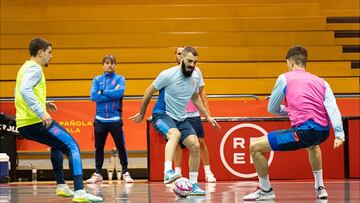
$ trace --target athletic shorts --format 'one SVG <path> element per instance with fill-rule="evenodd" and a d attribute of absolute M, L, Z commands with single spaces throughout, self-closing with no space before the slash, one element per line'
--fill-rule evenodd
<path fill-rule="evenodd" d="M 187 119 L 191 125 L 194 129 L 198 138 L 203 138 L 204 136 L 204 131 L 202 123 L 201 118 L 200 116 L 195 116 L 197 117 L 187 117 Z"/>
<path fill-rule="evenodd" d="M 269 143 L 273 151 L 289 151 L 296 150 L 313 146 L 318 145 L 323 142 L 328 138 L 329 134 L 329 130 L 319 131 L 317 131 L 312 129 L 306 130 L 302 130 L 291 128 L 292 129 L 280 130 L 279 130 L 271 132 L 267 135 Z"/>
<path fill-rule="evenodd" d="M 161 113 L 154 113 L 152 116 L 152 123 L 155 130 L 162 134 L 165 139 L 166 139 L 166 135 L 170 128 L 177 128 L 180 132 L 181 133 L 180 142 L 178 142 L 182 144 L 185 139 L 190 135 L 196 135 L 195 131 L 186 118 L 184 121 L 177 121 L 173 119 L 169 116 L 165 114 Z"/>

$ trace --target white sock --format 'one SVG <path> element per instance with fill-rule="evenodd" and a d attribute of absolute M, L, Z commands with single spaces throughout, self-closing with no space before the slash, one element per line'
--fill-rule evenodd
<path fill-rule="evenodd" d="M 164 166 L 164 173 L 170 170 L 172 170 L 172 161 L 165 161 Z"/>
<path fill-rule="evenodd" d="M 191 183 L 197 183 L 198 179 L 198 172 L 189 172 L 189 179 Z"/>
<path fill-rule="evenodd" d="M 315 190 L 316 190 L 319 188 L 317 187 L 324 186 L 323 179 L 323 173 L 322 168 L 321 170 L 315 171 L 313 171 L 313 173 L 315 180 Z"/>
<path fill-rule="evenodd" d="M 210 167 L 210 165 L 204 165 L 204 171 L 206 175 L 211 175 L 212 173 Z"/>
<path fill-rule="evenodd" d="M 181 167 L 175 167 L 175 172 L 179 173 L 180 175 L 181 173 Z"/>
<path fill-rule="evenodd" d="M 258 177 L 259 179 L 260 184 L 260 188 L 266 191 L 268 191 L 272 188 L 271 187 L 269 179 L 269 176 L 267 176 L 263 178 Z"/>
<path fill-rule="evenodd" d="M 67 184 L 57 184 L 57 188 L 62 188 L 60 189 L 64 188 L 67 188 L 68 187 Z"/>

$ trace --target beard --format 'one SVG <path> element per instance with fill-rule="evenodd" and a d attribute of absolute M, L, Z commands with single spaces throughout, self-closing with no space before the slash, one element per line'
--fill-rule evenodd
<path fill-rule="evenodd" d="M 191 67 L 193 69 L 191 71 L 187 71 L 186 68 L 185 64 L 183 61 L 181 64 L 181 68 L 182 72 L 185 77 L 190 77 L 192 74 L 194 70 L 195 69 Z M 191 66 L 187 66 L 189 67 Z"/>

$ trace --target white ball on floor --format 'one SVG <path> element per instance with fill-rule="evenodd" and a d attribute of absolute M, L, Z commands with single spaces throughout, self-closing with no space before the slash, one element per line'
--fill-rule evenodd
<path fill-rule="evenodd" d="M 189 195 L 192 190 L 192 184 L 189 179 L 183 177 L 176 180 L 173 185 L 173 190 L 175 194 L 179 197 L 185 197 Z"/>

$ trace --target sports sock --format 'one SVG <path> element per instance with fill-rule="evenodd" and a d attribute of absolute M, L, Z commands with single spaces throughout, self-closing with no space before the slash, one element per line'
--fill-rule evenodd
<path fill-rule="evenodd" d="M 211 175 L 212 173 L 210 167 L 210 165 L 204 165 L 204 171 L 206 175 Z"/>
<path fill-rule="evenodd" d="M 269 191 L 271 189 L 270 180 L 269 182 L 269 177 L 267 176 L 263 178 L 259 177 L 260 187 L 262 189 L 265 191 Z"/>
<path fill-rule="evenodd" d="M 198 172 L 189 172 L 189 179 L 191 183 L 197 183 L 198 179 Z"/>
<path fill-rule="evenodd" d="M 165 173 L 170 170 L 172 170 L 172 162 L 170 161 L 165 161 L 164 166 L 164 173 Z"/>
<path fill-rule="evenodd" d="M 315 190 L 316 190 L 319 188 L 317 187 L 324 186 L 323 179 L 323 173 L 322 168 L 321 170 L 315 171 L 313 171 L 313 173 L 315 180 Z"/>
<path fill-rule="evenodd" d="M 180 175 L 181 173 L 181 167 L 175 167 L 175 172 L 179 173 Z"/>

